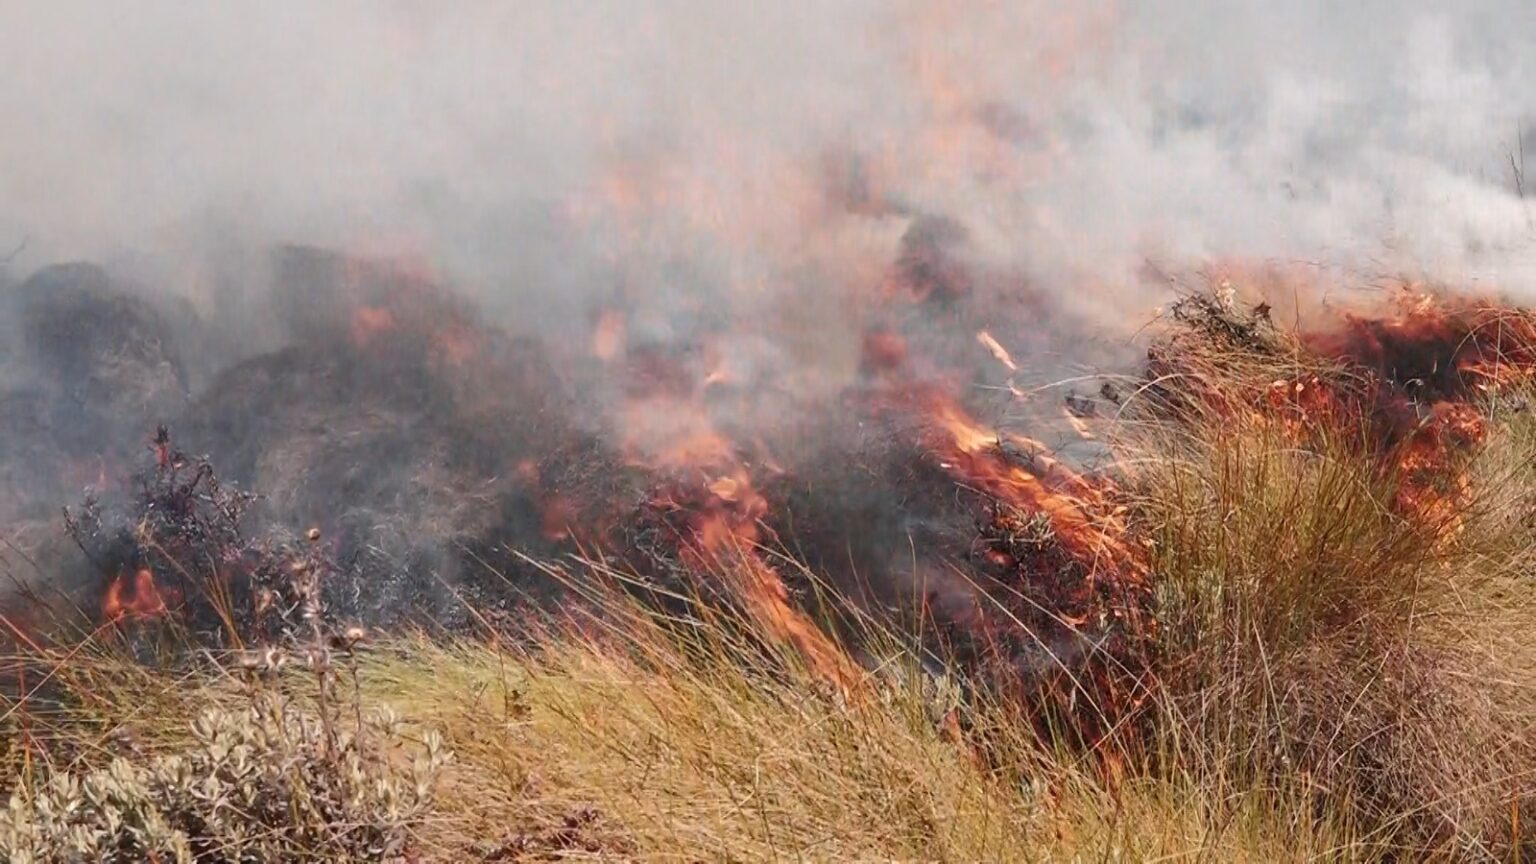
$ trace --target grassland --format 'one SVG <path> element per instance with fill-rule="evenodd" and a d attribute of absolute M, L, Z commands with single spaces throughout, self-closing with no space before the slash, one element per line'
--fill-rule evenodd
<path fill-rule="evenodd" d="M 1536 856 L 1536 410 L 1514 385 L 1475 395 L 1488 432 L 1438 469 L 1437 506 L 1403 513 L 1404 484 L 1424 488 L 1378 448 L 1364 417 L 1297 430 L 1288 414 L 1136 411 L 1134 399 L 1114 430 L 1118 490 L 1156 574 L 1155 686 L 1116 758 L 1041 738 L 1011 705 L 920 654 L 900 627 L 859 617 L 853 633 L 869 672 L 857 690 L 832 688 L 746 617 L 682 595 L 663 613 L 624 589 L 625 576 L 592 561 L 548 565 L 585 597 L 571 616 L 530 618 L 521 639 L 496 629 L 452 639 L 399 633 L 278 663 L 167 648 L 177 660 L 146 666 L 107 630 L 62 647 L 36 647 L 13 659 L 25 692 L 51 696 L 4 706 L 10 810 L 0 821 L 0 845 L 16 860 L 71 860 L 61 844 L 70 830 L 113 832 L 102 857 L 142 861 L 154 843 L 159 860 L 260 860 L 261 854 L 318 860 L 1035 861 L 1277 861 L 1530 860 Z M 1209 341 L 1179 371 L 1228 389 L 1332 373 L 1296 349 L 1253 353 Z M 89 793 L 92 770 L 120 778 Z M 166 839 L 201 825 L 203 840 Z M 232 751 L 255 768 L 229 769 Z"/>

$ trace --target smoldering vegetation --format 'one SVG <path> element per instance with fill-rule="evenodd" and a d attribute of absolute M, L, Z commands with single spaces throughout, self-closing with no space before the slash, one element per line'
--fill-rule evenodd
<path fill-rule="evenodd" d="M 1209 852 L 1215 856 L 1506 859 L 1531 848 L 1531 394 L 1536 368 L 1526 151 L 1532 132 L 1530 9 L 1509 0 L 1445 9 L 1432 4 L 1014 3 L 960 13 L 947 4 L 850 2 L 755 10 L 705 3 L 428 8 L 377 3 L 235 11 L 146 2 L 131 12 L 54 3 L 0 36 L 12 72 L 0 94 L 0 252 L 0 404 L 0 727 L 13 802 L 0 820 L 0 848 L 28 854 L 216 861 L 226 854 L 505 860 L 571 854 L 962 859 Z M 364 721 L 363 708 L 399 705 L 469 761 L 453 774 L 437 738 Z"/>
<path fill-rule="evenodd" d="M 471 615 L 512 608 L 553 590 L 526 561 L 586 553 L 663 555 L 651 517 L 679 484 L 691 488 L 726 461 L 741 460 L 769 497 L 767 541 L 825 569 L 841 587 L 886 607 L 908 602 L 920 582 L 907 549 L 913 532 L 934 538 L 940 559 L 971 556 L 981 502 L 955 502 L 920 441 L 921 415 L 899 410 L 890 395 L 920 377 L 982 387 L 977 405 L 1008 403 L 1009 372 L 975 338 L 971 328 L 986 322 L 964 286 L 987 271 L 973 271 L 920 221 L 890 270 L 903 296 L 850 341 L 863 360 L 848 386 L 794 393 L 793 367 L 738 374 L 731 365 L 730 332 L 701 328 L 691 337 L 659 342 L 629 336 L 607 349 L 592 345 L 606 325 L 578 344 L 511 334 L 491 324 L 471 300 L 429 275 L 400 265 L 303 246 L 272 251 L 269 284 L 249 287 L 248 314 L 201 319 L 186 303 L 83 262 L 46 268 L 8 288 L 4 370 L 7 572 L 30 591 L 61 594 L 89 615 L 128 562 L 81 557 L 60 513 L 85 503 L 130 534 L 144 507 L 144 473 L 153 467 L 156 430 L 165 426 L 176 451 L 215 467 L 221 484 L 255 496 L 242 517 L 250 534 L 295 537 L 319 528 L 342 568 L 327 585 L 331 609 L 369 624 L 410 620 L 461 629 Z M 622 327 L 630 311 L 606 311 Z M 1031 351 L 1058 338 L 1040 333 Z"/>

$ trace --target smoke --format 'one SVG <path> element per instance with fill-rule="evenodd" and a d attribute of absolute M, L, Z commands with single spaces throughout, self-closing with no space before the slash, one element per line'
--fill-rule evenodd
<path fill-rule="evenodd" d="M 418 254 L 477 290 L 508 319 L 564 320 L 616 289 L 668 308 L 666 330 L 678 306 L 731 296 L 737 315 L 815 301 L 804 321 L 846 316 L 847 292 L 895 252 L 906 219 L 937 213 L 965 226 L 966 252 L 1090 310 L 1156 302 L 1133 275 L 1146 259 L 1185 262 L 1215 256 L 1272 257 L 1403 271 L 1527 290 L 1536 285 L 1532 216 L 1516 192 L 1521 137 L 1535 139 L 1536 11 L 1520 0 L 1460 4 L 1199 2 L 978 4 L 962 11 L 940 3 L 727 4 L 704 2 L 538 4 L 365 2 L 222 4 L 159 2 L 15 4 L 0 40 L 7 71 L 0 89 L 0 247 L 26 244 L 13 267 L 86 256 L 155 270 L 155 280 L 205 285 L 209 260 L 240 278 L 237 251 L 287 241 Z M 862 196 L 856 208 L 828 197 L 829 174 Z"/>
<path fill-rule="evenodd" d="M 753 538 L 764 509 L 813 566 L 893 586 L 969 543 L 975 515 L 926 461 L 929 395 L 960 412 L 992 398 L 1065 462 L 1088 464 L 1099 451 L 1048 384 L 1098 390 L 1087 374 L 1136 354 L 1128 339 L 1168 291 L 1146 274 L 1216 262 L 1274 259 L 1527 292 L 1536 291 L 1536 217 L 1523 199 L 1525 142 L 1536 168 L 1534 13 L 1509 0 L 1445 9 L 1426 3 L 1082 2 L 947 3 L 924 0 L 765 4 L 607 0 L 577 3 L 272 2 L 244 7 L 168 0 L 110 4 L 65 1 L 8 8 L 1 36 L 0 259 L 0 355 L 0 525 L 43 525 L 84 486 L 129 501 L 121 483 L 156 425 L 166 422 L 191 453 L 209 454 L 227 482 L 265 495 L 251 518 L 281 534 L 317 524 L 359 568 L 353 604 L 382 614 L 447 601 L 439 587 L 529 566 L 510 550 L 563 555 L 573 542 L 637 549 L 655 541 L 658 502 Z M 998 411 L 975 410 L 960 434 L 980 442 Z M 104 264 L 42 269 L 71 258 Z"/>

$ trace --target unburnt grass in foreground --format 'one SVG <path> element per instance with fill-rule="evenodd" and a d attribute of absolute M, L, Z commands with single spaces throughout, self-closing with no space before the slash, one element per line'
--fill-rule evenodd
<path fill-rule="evenodd" d="M 485 624 L 475 637 L 363 636 L 328 620 L 315 587 L 333 564 L 307 539 L 259 547 L 219 534 L 260 579 L 209 604 L 230 648 L 214 652 L 187 624 L 131 610 L 70 640 L 17 631 L 4 722 L 10 807 L 0 819 L 0 851 L 19 861 L 481 860 L 1512 860 L 1536 851 L 1536 412 L 1528 403 L 1536 342 L 1529 318 L 1500 309 L 1422 304 L 1386 323 L 1352 322 L 1326 339 L 1281 332 L 1259 311 L 1203 296 L 1180 306 L 1181 322 L 1153 355 L 1149 376 L 1121 387 L 1122 413 L 1102 431 L 1116 444 L 1114 475 L 1076 492 L 1081 505 L 1042 521 L 1026 510 L 1033 476 L 1002 460 L 1003 444 L 962 426 L 932 444 L 992 473 L 994 552 L 1023 561 L 1031 548 L 1077 543 L 1134 571 L 1138 589 L 1068 610 L 1031 609 L 1027 592 L 988 591 L 992 617 L 1119 635 L 1049 681 L 1050 697 L 1010 679 L 1006 653 L 943 654 L 921 620 L 904 627 L 829 601 L 842 618 L 817 639 L 785 637 L 799 621 L 719 599 L 719 592 L 645 582 L 598 558 L 539 564 L 573 596 L 561 610 Z M 231 527 L 193 505 L 186 520 L 140 526 L 171 567 L 177 537 Z M 765 562 L 791 572 L 768 548 L 715 556 L 723 570 Z M 1090 614 L 1124 617 L 1119 628 L 1094 627 Z M 752 592 L 751 572 L 716 578 Z"/>

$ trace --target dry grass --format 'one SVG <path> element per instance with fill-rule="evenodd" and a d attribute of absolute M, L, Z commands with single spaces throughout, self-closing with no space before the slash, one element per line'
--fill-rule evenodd
<path fill-rule="evenodd" d="M 1484 411 L 1494 419 L 1489 440 L 1442 467 L 1469 480 L 1445 494 L 1456 506 L 1404 512 L 1402 491 L 1412 480 L 1375 441 L 1379 431 L 1341 400 L 1337 414 L 1317 418 L 1334 403 L 1313 401 L 1311 417 L 1292 409 L 1247 411 L 1244 398 L 1277 382 L 1333 382 L 1344 390 L 1356 386 L 1350 372 L 1315 362 L 1279 333 L 1266 332 L 1259 346 L 1203 339 L 1179 355 L 1180 390 L 1215 394 L 1207 401 L 1131 407 L 1121 436 L 1139 519 L 1153 552 L 1160 634 L 1162 758 L 1181 770 L 1216 775 L 1245 787 L 1279 782 L 1303 784 L 1328 812 L 1346 814 L 1361 838 L 1383 854 L 1497 861 L 1530 852 L 1536 797 L 1536 578 L 1535 559 L 1536 424 L 1525 393 L 1490 394 Z"/>
<path fill-rule="evenodd" d="M 573 813 L 598 813 L 575 852 L 659 860 L 919 860 L 928 861 L 1143 860 L 1204 854 L 1226 860 L 1313 859 L 1347 845 L 1343 832 L 1284 824 L 1268 794 L 1215 801 L 1175 780 L 1141 780 L 1111 794 L 1103 778 L 1065 755 L 1046 755 L 1031 742 L 1004 734 L 990 766 L 934 721 L 934 694 L 893 681 L 866 703 L 828 700 L 811 679 L 752 680 L 741 676 L 668 672 L 641 661 L 620 659 L 607 647 L 569 643 L 518 663 L 480 647 L 417 647 L 413 662 L 384 661 L 375 671 L 386 698 L 432 716 L 448 733 L 457 758 L 454 788 L 443 793 L 453 818 L 434 827 L 434 841 L 449 858 L 460 835 L 499 838 L 512 847 L 557 831 Z M 456 670 L 449 678 L 427 675 L 434 667 Z M 475 704 L 464 704 L 464 692 L 480 694 Z"/>
<path fill-rule="evenodd" d="M 1350 808 L 1382 843 L 1495 858 L 1508 849 L 1512 806 L 1531 803 L 1536 753 L 1527 718 L 1532 684 L 1530 638 L 1536 615 L 1528 569 L 1515 569 L 1510 537 L 1484 523 L 1485 513 L 1462 513 L 1463 524 L 1425 528 L 1390 511 L 1392 483 L 1341 452 L 1298 451 L 1283 436 L 1252 429 L 1231 429 L 1219 439 L 1184 448 L 1144 473 L 1156 490 L 1141 502 L 1153 528 L 1162 638 L 1163 729 L 1174 732 L 1172 761 L 1261 783 L 1267 778 L 1293 777 L 1305 782 L 1334 808 Z"/>
<path fill-rule="evenodd" d="M 414 639 L 373 647 L 360 666 L 362 705 L 391 707 L 417 730 L 437 730 L 452 757 L 436 790 L 434 812 L 415 827 L 414 851 L 426 860 L 921 860 L 925 861 L 1366 860 L 1374 858 L 1345 825 L 1312 817 L 1306 791 L 1197 786 L 1194 776 L 1145 777 L 1114 784 L 1070 754 L 1045 753 L 996 706 L 972 706 L 969 721 L 987 729 L 992 748 L 986 761 L 940 720 L 958 697 L 897 656 L 863 697 L 844 699 L 829 694 L 819 679 L 763 660 L 743 641 L 655 626 L 622 651 L 610 636 L 564 638 L 533 650 Z M 33 774 L 83 770 L 117 754 L 145 758 L 187 751 L 194 718 L 211 704 L 236 709 L 248 698 L 242 683 L 205 672 L 186 678 L 147 709 L 134 662 L 106 648 L 76 654 L 70 661 L 77 683 L 91 686 L 91 703 L 51 717 L 49 742 L 33 739 L 37 752 L 72 753 Z M 298 701 L 308 692 L 303 675 L 273 684 Z"/>
<path fill-rule="evenodd" d="M 1534 860 L 1536 840 L 1536 420 L 1527 396 L 1506 393 L 1488 404 L 1494 431 L 1467 468 L 1474 495 L 1436 523 L 1407 517 L 1392 505 L 1401 479 L 1360 446 L 1366 433 L 1347 427 L 1302 441 L 1275 419 L 1183 412 L 1175 423 L 1129 409 L 1119 441 L 1138 539 L 1148 541 L 1157 577 L 1157 689 L 1139 758 L 1117 764 L 1042 744 L 1011 706 L 994 703 L 910 647 L 911 636 L 867 619 L 848 624 L 870 669 L 868 684 L 848 692 L 830 687 L 752 619 L 689 596 L 670 597 L 664 614 L 599 562 L 549 570 L 583 595 L 564 618 L 527 621 L 531 640 L 402 637 L 373 646 L 340 672 L 341 712 L 387 707 L 406 719 L 408 741 L 436 732 L 450 753 L 429 812 L 411 823 L 410 854 L 422 860 L 1233 861 Z M 191 747 L 191 721 L 211 704 L 233 709 L 256 697 L 214 658 L 147 668 L 99 634 L 68 651 L 28 653 L 29 688 L 46 675 L 51 702 L 4 707 L 9 785 L 24 796 L 48 775 L 83 771 L 124 753 L 147 759 Z M 1283 343 L 1211 350 L 1190 370 L 1227 383 L 1296 375 L 1302 360 Z M 318 709 L 303 674 L 265 681 L 305 711 Z"/>
<path fill-rule="evenodd" d="M 1419 813 L 1374 800 L 1356 803 L 1300 768 L 1258 760 L 1239 731 L 1189 717 L 1187 701 L 1170 699 L 1161 717 L 1166 762 L 1114 779 L 1075 754 L 1045 750 L 1003 706 L 969 702 L 949 680 L 924 671 L 891 633 L 865 634 L 880 662 L 866 692 L 842 696 L 784 655 L 763 652 L 751 621 L 688 605 L 664 620 L 625 593 L 598 587 L 594 617 L 533 643 L 408 638 L 364 652 L 357 673 L 360 705 L 392 707 L 415 728 L 437 730 L 453 755 L 436 792 L 436 809 L 417 826 L 414 848 L 426 860 L 921 860 L 925 861 L 1384 860 L 1395 858 L 1496 859 L 1495 839 L 1461 833 L 1427 839 L 1402 827 L 1422 824 Z M 175 752 L 186 746 L 191 719 L 208 704 L 240 705 L 245 685 L 203 670 L 166 689 L 162 677 L 103 647 L 67 659 L 72 684 L 91 698 L 76 700 L 70 716 L 40 716 L 55 740 L 35 752 L 72 753 L 76 767 L 94 763 L 129 739 L 140 752 Z M 1356 750 L 1406 749 L 1407 767 L 1430 765 L 1445 750 L 1466 759 L 1469 730 L 1410 716 L 1395 722 L 1415 727 L 1388 747 L 1373 740 L 1351 742 Z M 1442 809 L 1471 791 L 1465 779 L 1426 776 L 1423 799 Z M 1280 699 L 1244 722 L 1252 731 L 1301 716 L 1295 703 Z M 1290 670 L 1245 677 L 1271 687 L 1295 686 Z M 1369 681 L 1366 675 L 1315 681 L 1320 700 L 1340 681 Z M 276 683 L 296 698 L 307 692 L 303 675 Z M 958 711 L 971 734 L 958 737 L 945 717 Z M 613 574 L 581 573 L 599 586 Z"/>

